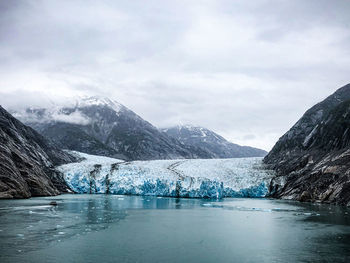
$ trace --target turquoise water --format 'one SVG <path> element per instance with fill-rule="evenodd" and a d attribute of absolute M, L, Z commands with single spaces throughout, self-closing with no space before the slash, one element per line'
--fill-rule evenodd
<path fill-rule="evenodd" d="M 198 199 L 186 199 L 128 196 L 98 195 L 64 195 L 56 197 L 34 198 L 27 200 L 0 200 L 0 262 L 217 262 L 350 262 L 350 210 L 342 207 L 313 204 L 306 204 L 277 200 L 228 198 L 217 201 Z M 50 201 L 56 201 L 58 206 L 49 206 Z"/>

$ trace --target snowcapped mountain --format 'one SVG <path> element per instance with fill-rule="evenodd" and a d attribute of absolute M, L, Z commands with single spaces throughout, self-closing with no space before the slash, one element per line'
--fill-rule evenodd
<path fill-rule="evenodd" d="M 163 129 L 163 131 L 172 137 L 178 140 L 185 145 L 189 145 L 197 147 L 202 149 L 210 153 L 211 158 L 224 158 L 247 157 L 261 157 L 266 156 L 267 152 L 263 150 L 251 147 L 245 146 L 241 146 L 230 142 L 221 136 L 210 130 L 202 127 L 198 127 L 189 125 L 182 126 L 176 126 L 171 128 Z"/>
<path fill-rule="evenodd" d="M 75 101 L 71 101 L 65 105 L 53 105 L 47 108 L 28 108 L 24 111 L 13 113 L 16 117 L 39 132 L 43 135 L 53 140 L 56 144 L 65 149 L 74 150 L 86 153 L 113 157 L 128 160 L 174 159 L 177 158 L 210 158 L 210 155 L 204 150 L 191 146 L 184 145 L 180 142 L 164 133 L 121 104 L 107 98 L 95 97 L 84 97 Z"/>

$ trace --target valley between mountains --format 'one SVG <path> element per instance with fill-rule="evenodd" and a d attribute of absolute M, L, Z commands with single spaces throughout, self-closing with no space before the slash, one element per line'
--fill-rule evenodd
<path fill-rule="evenodd" d="M 350 85 L 349 83 L 306 112 L 302 117 L 276 144 L 268 154 L 264 150 L 232 143 L 216 133 L 205 128 L 188 125 L 159 129 L 154 126 L 124 106 L 110 99 L 97 97 L 89 97 L 80 99 L 71 104 L 40 108 L 29 107 L 24 110 L 11 110 L 12 115 L 0 107 L 0 198 L 27 198 L 33 196 L 55 195 L 64 192 L 121 194 L 211 198 L 234 197 L 270 197 L 306 201 L 350 205 Z"/>

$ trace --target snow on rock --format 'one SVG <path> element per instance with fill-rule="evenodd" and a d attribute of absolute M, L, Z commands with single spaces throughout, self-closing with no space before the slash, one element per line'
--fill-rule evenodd
<path fill-rule="evenodd" d="M 273 175 L 271 171 L 263 170 L 261 164 L 262 158 L 209 159 L 162 160 L 126 162 L 116 159 L 73 152 L 73 153 L 85 159 L 78 163 L 71 163 L 57 167 L 62 172 L 67 183 L 73 190 L 79 193 L 98 193 L 136 195 L 145 195 L 179 197 L 202 198 L 243 197 L 263 197 L 267 194 L 269 181 Z"/>
<path fill-rule="evenodd" d="M 94 105 L 95 106 L 107 106 L 111 108 L 117 113 L 123 108 L 123 105 L 114 100 L 112 100 L 108 98 L 97 96 L 90 96 L 92 97 L 86 96 L 84 96 L 79 99 L 81 100 L 77 100 L 76 103 L 78 107 L 86 107 Z"/>

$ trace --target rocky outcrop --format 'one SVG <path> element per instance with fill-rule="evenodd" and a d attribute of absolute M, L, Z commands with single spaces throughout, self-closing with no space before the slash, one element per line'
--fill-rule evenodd
<path fill-rule="evenodd" d="M 291 199 L 303 201 L 318 201 L 346 205 L 350 205 L 350 83 L 338 90 L 333 94 L 307 111 L 301 119 L 284 135 L 279 140 L 268 155 L 263 159 L 268 167 L 274 169 L 277 173 L 277 177 L 272 180 L 270 187 L 271 196 L 279 198 Z"/>
<path fill-rule="evenodd" d="M 188 145 L 202 149 L 204 151 L 208 152 L 211 158 L 227 158 L 250 157 L 264 157 L 267 153 L 266 151 L 259 149 L 247 146 L 241 146 L 230 142 L 221 136 L 210 130 L 203 127 L 199 127 L 188 125 L 179 126 L 163 129 L 168 135 L 178 140 L 185 145 Z"/>
<path fill-rule="evenodd" d="M 0 106 L 0 198 L 27 198 L 33 196 L 41 196 L 56 195 L 68 189 L 63 179 L 62 174 L 54 170 L 54 166 L 78 160 L 77 158 L 59 149 L 31 128 L 26 126 L 12 116 Z"/>

